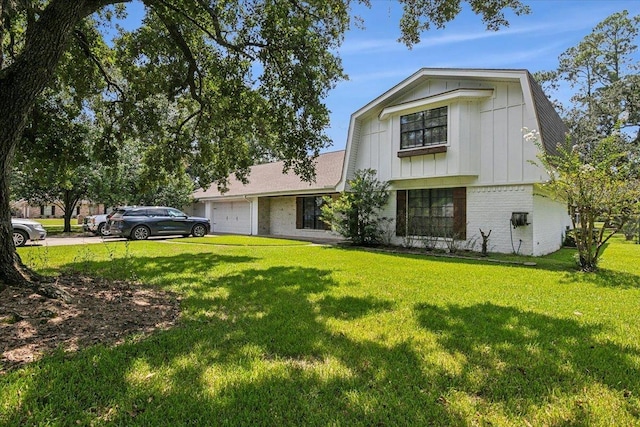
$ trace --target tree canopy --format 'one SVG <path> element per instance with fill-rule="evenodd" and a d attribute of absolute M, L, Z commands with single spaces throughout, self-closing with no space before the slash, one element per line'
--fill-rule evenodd
<path fill-rule="evenodd" d="M 576 45 L 563 52 L 558 59 L 558 69 L 539 73 L 536 76 L 550 93 L 562 83 L 568 84 L 574 92 L 570 100 L 571 106 L 560 105 L 573 136 L 583 144 L 594 144 L 612 134 L 617 127 L 631 135 L 636 145 L 640 144 L 640 78 L 637 73 L 640 63 L 636 58 L 640 16 L 629 16 L 628 11 L 621 11 L 611 15 L 595 26 L 592 31 Z"/>

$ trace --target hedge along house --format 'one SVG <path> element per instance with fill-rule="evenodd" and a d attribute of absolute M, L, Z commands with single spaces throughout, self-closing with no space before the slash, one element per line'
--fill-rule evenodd
<path fill-rule="evenodd" d="M 288 174 L 283 174 L 283 162 L 278 162 L 256 165 L 251 168 L 247 184 L 243 184 L 232 176 L 229 180 L 228 192 L 220 193 L 214 185 L 206 190 L 200 189 L 193 194 L 197 202 L 191 207 L 192 214 L 209 218 L 212 225 L 211 233 L 227 233 L 251 235 L 267 235 L 308 238 L 337 239 L 341 237 L 330 231 L 328 226 L 320 220 L 320 207 L 323 196 L 335 196 L 342 175 L 345 150 L 320 154 L 316 160 L 316 181 L 311 183 L 304 182 L 292 172 Z"/>
<path fill-rule="evenodd" d="M 537 160 L 538 146 L 524 140 L 522 128 L 537 129 L 545 150 L 554 151 L 557 143 L 564 141 L 566 128 L 555 110 L 527 70 L 424 69 L 417 72 L 352 114 L 345 151 L 322 154 L 317 159 L 315 183 L 305 183 L 293 174 L 283 174 L 281 162 L 253 166 L 247 186 L 232 178 L 228 193 L 221 194 L 214 188 L 196 191 L 193 213 L 211 218 L 212 232 L 263 235 L 336 238 L 319 219 L 321 196 L 348 191 L 348 183 L 358 169 L 376 169 L 378 180 L 390 182 L 391 198 L 382 215 L 394 220 L 395 235 L 391 238 L 394 244 L 418 244 L 426 235 L 439 236 L 440 241 L 455 239 L 458 246 L 481 250 L 480 230 L 490 234 L 488 251 L 534 255 L 542 255 L 559 249 L 570 221 L 565 202 L 553 200 L 546 194 L 542 185 L 549 177 L 542 168 L 531 163 Z"/>
<path fill-rule="evenodd" d="M 425 68 L 414 74 L 354 113 L 351 118 L 346 149 L 346 159 L 338 191 L 344 190 L 357 169 L 375 168 L 379 180 L 390 182 L 391 198 L 383 215 L 395 219 L 395 244 L 418 242 L 421 236 L 430 235 L 456 239 L 461 247 L 481 248 L 480 230 L 491 233 L 488 245 L 489 251 L 533 255 L 542 255 L 559 249 L 570 221 L 565 202 L 552 200 L 540 185 L 549 178 L 544 169 L 531 163 L 537 160 L 538 146 L 524 140 L 522 128 L 537 129 L 544 149 L 554 152 L 556 144 L 565 140 L 566 127 L 534 78 L 525 70 L 433 69 Z"/>

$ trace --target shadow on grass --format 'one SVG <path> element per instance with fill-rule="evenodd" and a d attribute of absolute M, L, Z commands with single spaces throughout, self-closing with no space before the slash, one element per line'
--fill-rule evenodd
<path fill-rule="evenodd" d="M 114 348 L 94 347 L 75 354 L 58 353 L 24 369 L 30 373 L 26 377 L 18 371 L 0 379 L 6 391 L 12 380 L 20 383 L 20 403 L 0 412 L 0 421 L 10 424 L 70 424 L 113 423 L 119 425 L 173 425 L 193 423 L 207 425 L 316 425 L 338 424 L 359 425 L 424 425 L 434 420 L 454 422 L 427 387 L 429 381 L 421 375 L 420 356 L 406 343 L 390 346 L 377 342 L 354 339 L 330 328 L 320 318 L 335 317 L 341 321 L 357 319 L 393 307 L 393 302 L 373 298 L 337 297 L 322 295 L 336 285 L 329 270 L 299 267 L 295 268 L 275 267 L 263 270 L 249 269 L 201 283 L 201 290 L 184 299 L 185 317 L 180 327 Z M 197 270 L 203 261 L 188 261 L 181 256 L 172 258 L 174 265 L 156 262 L 164 271 Z M 226 289 L 226 295 L 210 297 L 205 289 L 220 286 Z"/>
<path fill-rule="evenodd" d="M 534 269 L 556 272 L 560 271 L 577 272 L 577 267 L 573 257 L 574 250 L 570 249 L 562 249 L 552 254 L 540 257 L 526 256 L 520 256 L 512 254 L 491 254 L 487 257 L 483 257 L 476 253 L 461 251 L 455 254 L 449 254 L 405 249 L 400 247 L 384 248 L 369 248 L 344 245 L 327 248 L 332 250 L 350 252 L 364 251 L 389 256 L 408 259 L 414 259 L 463 265 L 484 265 L 519 268 Z M 524 263 L 535 263 L 535 265 L 524 265 Z"/>
<path fill-rule="evenodd" d="M 623 347 L 607 339 L 600 326 L 582 324 L 574 320 L 556 318 L 541 314 L 486 303 L 472 306 L 449 305 L 445 307 L 421 303 L 416 309 L 421 327 L 436 335 L 438 343 L 449 352 L 463 355 L 464 361 L 456 374 L 449 376 L 448 386 L 464 391 L 468 395 L 490 402 L 500 402 L 516 413 L 523 410 L 530 404 L 541 405 L 552 396 L 573 395 L 594 385 L 602 385 L 622 396 L 630 397 L 631 391 L 640 390 L 640 376 L 630 374 L 638 369 L 636 361 L 640 355 L 637 348 Z M 579 418 L 587 415 L 588 408 L 584 408 Z M 640 408 L 636 400 L 634 410 L 637 414 Z"/>
<path fill-rule="evenodd" d="M 466 425 L 473 421 L 450 406 L 444 397 L 454 389 L 498 405 L 497 411 L 518 419 L 532 406 L 545 407 L 555 391 L 578 394 L 588 385 L 599 382 L 615 390 L 638 390 L 640 383 L 630 359 L 640 356 L 635 352 L 596 337 L 602 330 L 571 321 L 488 304 L 469 307 L 422 305 L 414 307 L 420 327 L 436 336 L 437 344 L 449 355 L 463 354 L 466 360 L 459 371 L 452 374 L 409 340 L 393 344 L 382 338 L 362 339 L 353 324 L 366 317 L 393 310 L 395 302 L 374 297 L 334 296 L 330 291 L 341 284 L 334 281 L 330 270 L 302 267 L 246 268 L 209 278 L 202 272 L 220 263 L 247 263 L 252 257 L 183 254 L 171 257 L 131 259 L 126 266 L 143 279 L 163 276 L 153 282 L 161 286 L 189 287 L 190 293 L 183 299 L 184 318 L 180 327 L 114 348 L 94 347 L 75 354 L 56 354 L 0 380 L 0 402 L 19 389 L 20 397 L 12 406 L 0 406 L 0 424 L 15 425 L 25 424 L 206 425 Z M 110 268 L 104 262 L 91 265 L 92 272 Z M 334 323 L 351 322 L 344 330 Z"/>
<path fill-rule="evenodd" d="M 206 273 L 220 266 L 250 262 L 257 259 L 250 256 L 227 255 L 214 253 L 179 253 L 172 256 L 143 257 L 137 256 L 124 256 L 116 257 L 110 260 L 96 261 L 91 259 L 85 260 L 75 260 L 62 266 L 63 270 L 98 275 L 109 278 L 122 279 L 138 279 L 144 282 L 162 286 L 168 286 L 200 282 Z"/>
<path fill-rule="evenodd" d="M 576 272 L 571 274 L 567 274 L 561 279 L 560 283 L 581 284 L 587 283 L 602 287 L 608 287 L 626 289 L 635 289 L 640 288 L 640 277 L 632 273 L 622 272 L 601 268 L 594 272 Z"/>

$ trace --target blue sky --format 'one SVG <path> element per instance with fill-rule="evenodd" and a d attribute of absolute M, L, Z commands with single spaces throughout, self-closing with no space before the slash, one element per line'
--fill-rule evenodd
<path fill-rule="evenodd" d="M 507 13 L 510 26 L 497 32 L 486 30 L 480 18 L 467 8 L 443 30 L 433 29 L 423 34 L 421 43 L 410 49 L 398 42 L 401 10 L 396 1 L 384 0 L 371 0 L 371 9 L 358 5 L 353 12 L 364 19 L 364 29 L 355 27 L 347 33 L 339 53 L 349 80 L 340 82 L 325 101 L 331 112 L 331 123 L 326 133 L 333 141 L 333 146 L 325 151 L 339 150 L 345 147 L 351 114 L 381 94 L 423 67 L 526 69 L 532 72 L 555 69 L 559 55 L 582 40 L 600 22 L 613 13 L 627 9 L 631 15 L 640 15 L 640 0 L 522 0 L 532 8 L 529 15 L 517 16 Z"/>

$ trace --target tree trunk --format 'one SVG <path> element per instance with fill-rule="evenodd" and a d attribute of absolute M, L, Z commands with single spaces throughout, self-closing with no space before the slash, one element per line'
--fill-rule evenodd
<path fill-rule="evenodd" d="M 86 16 L 109 2 L 94 0 L 52 0 L 37 20 L 27 30 L 24 48 L 13 64 L 0 71 L 0 166 L 2 170 L 0 174 L 1 181 L 0 186 L 0 290 L 9 285 L 27 285 L 38 277 L 22 264 L 13 244 L 9 200 L 9 184 L 14 151 L 24 129 L 28 115 L 38 96 L 50 81 L 56 66 L 65 50 L 70 36 L 75 26 Z"/>
<path fill-rule="evenodd" d="M 63 214 L 64 220 L 64 224 L 63 233 L 71 233 L 71 218 L 73 206 L 71 206 L 72 202 L 71 190 L 65 190 L 64 193 L 63 208 L 64 216 Z"/>
<path fill-rule="evenodd" d="M 65 190 L 64 193 L 63 207 L 62 207 L 64 214 L 64 233 L 71 233 L 71 220 L 76 207 L 82 198 L 82 194 L 86 194 L 86 191 L 75 190 Z"/>

